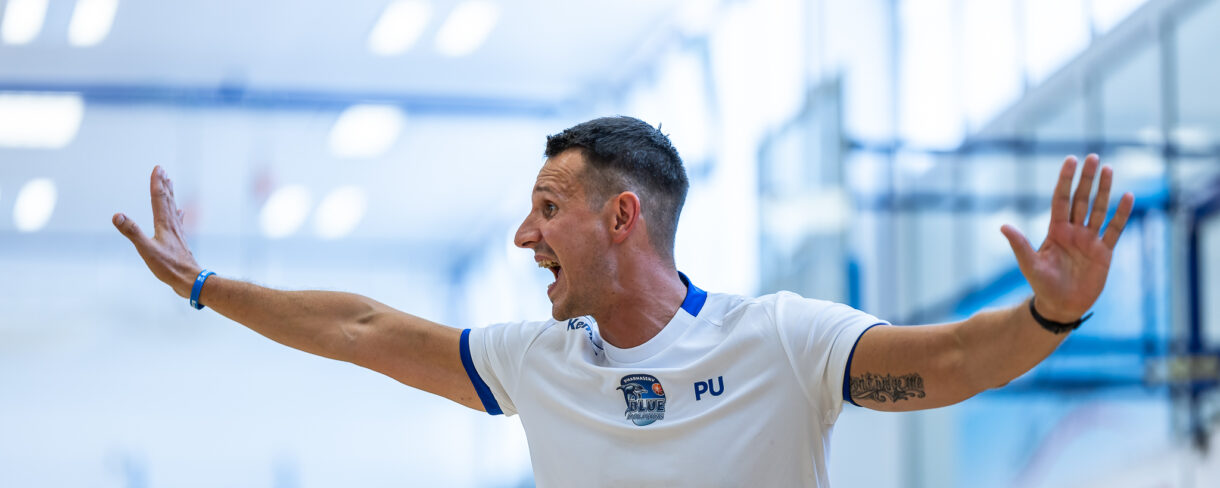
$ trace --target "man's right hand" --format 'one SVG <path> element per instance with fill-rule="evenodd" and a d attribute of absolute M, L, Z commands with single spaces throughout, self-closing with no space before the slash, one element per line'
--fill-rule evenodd
<path fill-rule="evenodd" d="M 353 363 L 384 374 L 410 386 L 447 398 L 476 410 L 485 409 L 466 371 L 460 355 L 461 331 L 401 312 L 369 298 L 354 294 L 328 291 L 281 291 L 215 275 L 207 281 L 201 301 L 214 311 L 282 344 L 316 355 Z M 175 205 L 172 182 L 159 166 L 153 169 L 150 181 L 151 204 L 154 216 L 154 236 L 147 237 L 133 220 L 121 213 L 114 214 L 113 223 L 133 244 L 153 274 L 184 298 L 189 297 L 196 277 L 201 270 L 189 249 L 184 236 L 181 211 Z"/>
<path fill-rule="evenodd" d="M 196 262 L 185 240 L 182 221 L 183 212 L 177 208 L 174 198 L 173 185 L 163 168 L 155 166 L 150 177 L 150 188 L 151 204 L 154 217 L 154 235 L 150 238 L 145 235 L 135 221 L 122 213 L 116 213 L 111 220 L 116 228 L 134 244 L 135 248 L 155 277 L 172 287 L 177 294 L 185 298 L 189 297 L 196 276 L 202 269 Z"/>

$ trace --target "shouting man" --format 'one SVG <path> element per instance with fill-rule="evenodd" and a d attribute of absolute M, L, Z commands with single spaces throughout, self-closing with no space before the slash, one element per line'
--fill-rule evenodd
<path fill-rule="evenodd" d="M 547 139 L 546 158 L 532 191 L 532 208 L 516 232 L 515 245 L 533 252 L 538 265 L 552 270 L 556 280 L 545 290 L 552 304 L 552 319 L 461 330 L 417 318 L 360 295 L 320 291 L 280 291 L 214 275 L 198 265 L 186 244 L 170 178 L 158 166 L 150 177 L 155 233 L 150 238 L 122 213 L 112 222 L 133 244 L 154 275 L 199 309 L 204 305 L 286 346 L 373 369 L 406 384 L 491 414 L 522 415 L 538 486 L 827 486 L 826 453 L 831 429 L 845 401 L 882 411 L 927 409 L 953 404 L 1010 381 L 1044 360 L 1080 323 L 1103 289 L 1114 248 L 1130 214 L 1134 198 L 1124 194 L 1109 225 L 1104 228 L 1113 171 L 1087 156 L 1075 195 L 1070 188 L 1078 161 L 1068 156 L 1055 187 L 1048 238 L 1036 251 L 1013 226 L 1002 228 L 1035 295 L 1017 307 L 980 313 L 961 322 L 900 328 L 847 306 L 781 292 L 756 298 L 705 292 L 677 270 L 673 253 L 676 228 L 689 184 L 679 155 L 666 136 L 644 122 L 628 117 L 606 117 L 579 124 Z M 1094 178 L 1101 179 L 1091 210 L 1089 199 Z"/>

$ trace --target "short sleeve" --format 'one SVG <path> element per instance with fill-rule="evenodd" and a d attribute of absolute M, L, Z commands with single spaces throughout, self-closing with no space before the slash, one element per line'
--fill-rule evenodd
<path fill-rule="evenodd" d="M 533 341 L 545 328 L 547 322 L 517 322 L 492 325 L 485 328 L 467 329 L 462 332 L 460 348 L 463 366 L 485 409 L 491 415 L 515 415 L 517 411 L 512 398 L 519 380 L 521 367 L 526 352 Z"/>
<path fill-rule="evenodd" d="M 788 292 L 782 292 L 776 295 L 774 318 L 779 334 L 789 359 L 805 392 L 825 423 L 830 424 L 836 420 L 845 399 L 843 391 L 844 382 L 857 341 L 866 330 L 873 326 L 889 323 L 846 305 L 827 301 L 804 298 Z"/>

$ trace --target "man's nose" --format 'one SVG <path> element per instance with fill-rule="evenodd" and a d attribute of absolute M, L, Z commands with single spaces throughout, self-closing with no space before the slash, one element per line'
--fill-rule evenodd
<path fill-rule="evenodd" d="M 514 243 L 517 247 L 524 248 L 531 248 L 539 241 L 539 235 L 537 229 L 531 224 L 531 220 L 527 217 L 522 223 L 517 230 L 514 237 Z"/>

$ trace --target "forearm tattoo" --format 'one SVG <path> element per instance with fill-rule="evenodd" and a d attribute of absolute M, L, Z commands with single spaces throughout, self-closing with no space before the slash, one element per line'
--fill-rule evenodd
<path fill-rule="evenodd" d="M 852 398 L 858 400 L 867 400 L 882 403 L 889 401 L 896 402 L 900 400 L 925 397 L 923 378 L 917 372 L 900 376 L 886 375 L 882 376 L 866 373 L 862 376 L 851 376 L 850 381 L 850 393 Z"/>

